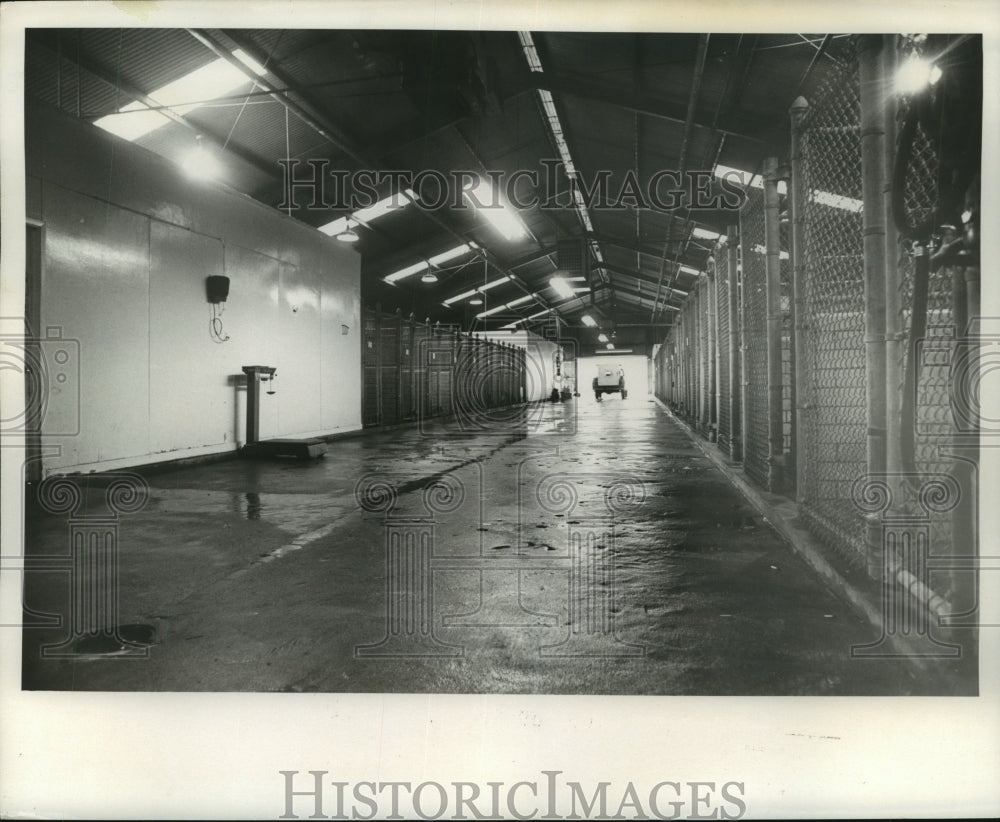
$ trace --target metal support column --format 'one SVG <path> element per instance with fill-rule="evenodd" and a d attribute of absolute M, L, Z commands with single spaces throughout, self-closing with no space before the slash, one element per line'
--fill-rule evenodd
<path fill-rule="evenodd" d="M 764 216 L 765 220 L 767 335 L 768 413 L 768 490 L 780 492 L 783 488 L 783 424 L 782 417 L 783 383 L 781 352 L 781 341 L 783 318 L 781 307 L 779 201 L 777 185 L 779 179 L 777 158 L 769 157 L 764 160 Z"/>
<path fill-rule="evenodd" d="M 859 63 L 863 216 L 863 250 L 865 293 L 865 320 L 867 435 L 867 462 L 869 474 L 884 473 L 886 465 L 886 233 L 885 189 L 889 171 L 885 166 L 884 142 L 885 136 L 884 111 L 887 82 L 881 72 L 883 35 L 863 35 L 858 38 L 858 59 Z M 880 529 L 876 545 L 875 535 L 869 522 L 868 569 L 873 576 L 880 574 L 882 544 Z"/>

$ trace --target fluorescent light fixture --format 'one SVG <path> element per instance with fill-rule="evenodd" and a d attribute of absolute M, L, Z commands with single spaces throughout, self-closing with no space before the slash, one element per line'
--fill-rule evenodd
<path fill-rule="evenodd" d="M 444 306 L 449 306 L 454 303 L 472 296 L 475 294 L 487 291 L 495 287 L 505 283 L 511 280 L 511 276 L 505 276 L 498 279 L 449 298 L 443 301 Z"/>
<path fill-rule="evenodd" d="M 431 265 L 439 265 L 464 255 L 479 247 L 474 243 L 466 243 L 430 257 L 429 261 Z"/>
<path fill-rule="evenodd" d="M 390 195 L 365 208 L 360 209 L 351 216 L 362 223 L 370 222 L 390 212 L 400 210 L 410 203 L 411 199 L 408 193 L 402 192 Z"/>
<path fill-rule="evenodd" d="M 571 156 L 565 136 L 551 92 L 545 89 L 538 89 L 537 93 L 545 118 L 548 122 L 549 130 L 563 164 L 564 172 L 568 178 L 576 178 L 577 170 Z M 543 68 L 530 32 L 517 32 L 526 58 L 530 72 L 543 72 Z M 587 232 L 593 233 L 593 225 L 583 198 L 578 188 L 572 187 L 575 209 Z M 597 242 L 592 240 L 591 248 L 599 264 L 603 264 L 603 258 Z"/>
<path fill-rule="evenodd" d="M 546 308 L 524 318 L 519 318 L 504 326 L 501 327 L 504 329 L 514 329 L 519 323 L 531 321 L 552 312 L 552 308 Z"/>
<path fill-rule="evenodd" d="M 912 54 L 902 62 L 897 70 L 895 81 L 896 92 L 903 94 L 913 94 L 918 92 L 928 85 L 935 85 L 942 75 L 941 69 L 930 61 L 920 57 L 916 54 Z"/>
<path fill-rule="evenodd" d="M 722 235 L 718 232 L 698 227 L 695 227 L 691 235 L 696 238 L 710 240 L 718 240 Z"/>
<path fill-rule="evenodd" d="M 528 316 L 525 320 L 530 320 L 535 319 L 544 315 L 552 312 L 552 308 L 547 308 Z"/>
<path fill-rule="evenodd" d="M 598 340 L 603 343 L 604 343 L 608 342 L 608 338 L 606 334 L 602 333 L 598 335 Z"/>
<path fill-rule="evenodd" d="M 516 212 L 508 205 L 502 202 L 499 194 L 486 179 L 480 178 L 466 184 L 463 191 L 465 197 L 493 226 L 503 237 L 509 240 L 516 240 L 524 237 L 527 232 L 526 228 Z"/>
<path fill-rule="evenodd" d="M 839 195 L 819 190 L 813 190 L 813 197 L 814 202 L 827 206 L 844 210 L 855 213 L 862 213 L 863 209 L 863 201 L 859 199 Z"/>
<path fill-rule="evenodd" d="M 391 283 L 425 270 L 429 266 L 426 261 L 422 260 L 418 262 L 397 271 L 385 277 L 384 281 Z"/>
<path fill-rule="evenodd" d="M 575 287 L 571 290 L 575 293 L 585 293 L 591 291 L 590 286 L 584 286 L 582 287 Z"/>
<path fill-rule="evenodd" d="M 488 310 L 481 312 L 476 315 L 476 319 L 481 319 L 492 315 L 501 311 L 511 309 L 517 306 L 537 298 L 537 294 L 533 293 L 519 298 L 502 305 L 497 306 Z"/>
<path fill-rule="evenodd" d="M 566 282 L 586 282 L 587 278 L 584 276 L 576 276 L 572 277 L 565 277 Z"/>
<path fill-rule="evenodd" d="M 478 248 L 475 243 L 469 242 L 460 245 L 431 257 L 427 260 L 423 260 L 406 267 L 384 277 L 384 282 L 393 283 L 424 270 L 464 255 Z"/>
<path fill-rule="evenodd" d="M 349 227 L 349 222 L 353 220 L 362 224 L 366 224 L 386 214 L 404 208 L 408 203 L 417 201 L 416 195 L 409 188 L 407 191 L 387 196 L 370 206 L 356 211 L 352 215 L 339 218 L 318 228 L 322 232 L 330 236 L 337 236 Z"/>
<path fill-rule="evenodd" d="M 588 314 L 582 316 L 581 320 L 585 326 L 592 327 L 597 327 L 597 322 L 593 318 L 593 317 Z"/>
<path fill-rule="evenodd" d="M 748 186 L 761 189 L 763 188 L 763 181 L 761 175 L 721 164 L 717 164 L 714 170 L 715 176 L 720 179 L 725 177 L 730 180 L 737 180 L 744 188 Z"/>
<path fill-rule="evenodd" d="M 159 88 L 149 92 L 148 96 L 157 104 L 169 107 L 174 114 L 184 116 L 210 100 L 227 95 L 251 81 L 237 68 L 221 57 Z M 171 121 L 163 112 L 151 110 L 145 103 L 136 101 L 119 109 L 119 112 L 95 120 L 94 125 L 129 140 L 137 140 Z M 188 102 L 192 100 L 203 101 L 194 103 Z"/>
<path fill-rule="evenodd" d="M 697 277 L 701 275 L 700 271 L 696 269 L 686 265 L 680 265 L 679 270 L 680 272 L 689 274 Z"/>
<path fill-rule="evenodd" d="M 550 285 L 557 294 L 564 299 L 573 297 L 574 293 L 573 289 L 564 278 L 557 276 L 550 277 Z"/>

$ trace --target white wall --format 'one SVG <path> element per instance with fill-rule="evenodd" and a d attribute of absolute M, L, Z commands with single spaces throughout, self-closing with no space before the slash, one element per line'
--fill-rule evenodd
<path fill-rule="evenodd" d="M 318 435 L 360 428 L 360 257 L 321 233 L 231 190 L 186 180 L 170 162 L 47 107 L 29 103 L 26 118 L 29 217 L 43 221 L 44 239 L 40 328 L 58 327 L 65 339 L 79 341 L 79 378 L 71 367 L 66 382 L 50 381 L 54 398 L 42 423 L 44 442 L 60 444 L 62 453 L 45 458 L 43 472 L 91 471 L 230 450 L 243 440 L 241 405 L 246 401 L 235 384 L 244 364 L 276 366 L 275 396 L 263 395 L 261 437 Z M 232 282 L 222 321 L 228 342 L 216 344 L 209 335 L 211 308 L 205 296 L 205 277 L 224 273 Z M 74 415 L 79 419 L 79 435 L 58 436 L 74 429 Z"/>

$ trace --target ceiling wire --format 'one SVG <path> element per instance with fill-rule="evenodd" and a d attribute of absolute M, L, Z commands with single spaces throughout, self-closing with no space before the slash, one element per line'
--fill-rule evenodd
<path fill-rule="evenodd" d="M 254 91 L 259 88 L 264 89 L 255 79 L 251 89 L 244 99 L 242 105 L 224 142 L 222 148 L 226 149 Z M 282 28 L 275 43 L 274 48 L 268 51 L 263 67 L 265 70 L 270 62 L 274 52 L 283 37 L 285 30 Z M 286 159 L 290 158 L 290 154 L 288 148 L 288 116 L 286 107 L 285 114 L 286 142 Z"/>

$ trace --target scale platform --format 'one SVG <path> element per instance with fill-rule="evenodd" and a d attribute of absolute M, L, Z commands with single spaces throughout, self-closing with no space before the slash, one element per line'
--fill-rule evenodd
<path fill-rule="evenodd" d="M 241 449 L 240 454 L 247 457 L 287 457 L 303 459 L 311 459 L 323 456 L 327 450 L 327 443 L 321 438 L 295 439 L 276 438 L 247 444 Z"/>

